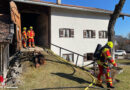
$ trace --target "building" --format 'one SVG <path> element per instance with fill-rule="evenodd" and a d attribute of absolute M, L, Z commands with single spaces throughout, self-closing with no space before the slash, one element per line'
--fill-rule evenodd
<path fill-rule="evenodd" d="M 32 26 L 34 27 L 34 30 L 36 34 L 35 38 L 36 42 L 35 42 L 37 46 L 45 47 L 49 48 L 57 54 L 75 64 L 82 66 L 91 63 L 88 61 L 93 59 L 93 53 L 98 43 L 102 44 L 103 46 L 107 41 L 107 29 L 110 17 L 110 15 L 114 12 L 110 11 L 101 9 L 86 7 L 70 5 L 61 4 L 60 0 L 56 0 L 59 2 L 55 3 L 48 2 L 37 0 L 12 0 L 12 4 L 10 3 L 12 21 L 14 22 L 15 30 L 16 31 L 15 36 L 17 38 L 16 43 L 17 41 L 17 45 L 16 47 L 15 44 L 11 45 L 19 50 L 21 49 L 21 28 L 25 26 L 27 27 Z M 127 14 L 121 13 L 120 16 L 130 16 L 129 14 Z M 9 0 L 4 0 L 7 1 L 11 1 Z"/>

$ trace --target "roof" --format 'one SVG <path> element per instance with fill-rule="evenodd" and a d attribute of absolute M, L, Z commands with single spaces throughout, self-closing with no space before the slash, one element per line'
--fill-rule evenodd
<path fill-rule="evenodd" d="M 9 42 L 9 40 L 7 39 L 10 33 L 9 30 L 9 17 L 5 15 L 1 14 L 0 15 L 0 42 Z"/>
<path fill-rule="evenodd" d="M 62 4 L 58 4 L 50 2 L 43 1 L 37 0 L 15 0 L 13 1 L 24 3 L 33 4 L 47 6 L 51 7 L 64 8 L 68 9 L 77 10 L 85 11 L 94 12 L 108 14 L 112 14 L 113 12 L 113 11 L 101 9 L 88 7 L 78 6 L 72 5 Z M 121 13 L 120 15 L 122 16 L 126 16 L 130 17 L 130 14 Z"/>

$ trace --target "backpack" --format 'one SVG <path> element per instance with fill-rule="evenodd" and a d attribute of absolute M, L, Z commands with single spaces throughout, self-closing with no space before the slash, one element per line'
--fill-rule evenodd
<path fill-rule="evenodd" d="M 101 59 L 101 54 L 102 48 L 103 48 L 101 44 L 98 44 L 95 50 L 94 54 L 94 58 L 97 60 Z"/>

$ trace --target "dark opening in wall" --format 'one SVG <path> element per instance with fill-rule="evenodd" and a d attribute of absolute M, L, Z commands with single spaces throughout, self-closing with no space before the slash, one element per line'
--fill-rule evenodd
<path fill-rule="evenodd" d="M 49 47 L 49 39 L 50 41 L 49 37 L 50 39 L 49 28 L 49 18 L 48 14 L 44 13 L 40 14 L 28 13 L 22 13 L 21 16 L 22 28 L 25 27 L 27 27 L 28 30 L 30 26 L 33 26 L 33 29 L 35 33 L 35 44 L 36 46 L 45 47 Z"/>
<path fill-rule="evenodd" d="M 84 56 L 84 61 L 93 60 L 94 56 L 93 58 L 93 53 L 88 53 L 84 54 L 85 58 Z"/>

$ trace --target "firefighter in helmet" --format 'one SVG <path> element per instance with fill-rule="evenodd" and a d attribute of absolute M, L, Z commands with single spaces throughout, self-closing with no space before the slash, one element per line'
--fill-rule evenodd
<path fill-rule="evenodd" d="M 102 87 L 104 87 L 102 85 L 102 81 L 101 76 L 105 75 L 107 84 L 108 89 L 109 88 L 114 88 L 112 84 L 112 80 L 110 70 L 109 64 L 108 63 L 114 64 L 112 65 L 116 67 L 117 67 L 117 65 L 115 61 L 114 59 L 113 61 L 113 59 L 110 52 L 113 47 L 113 43 L 114 42 L 110 41 L 101 49 L 101 52 L 100 56 L 101 54 L 100 58 L 101 56 L 100 60 L 97 61 L 97 62 L 99 69 L 99 73 L 97 77 L 97 84 Z"/>
<path fill-rule="evenodd" d="M 23 38 L 22 43 L 24 48 L 26 48 L 27 40 L 27 33 L 26 32 L 27 28 L 25 27 L 23 27 L 22 38 Z"/>
<path fill-rule="evenodd" d="M 35 47 L 34 39 L 35 35 L 35 33 L 32 26 L 30 26 L 30 28 L 27 33 L 29 45 L 29 47 Z"/>

